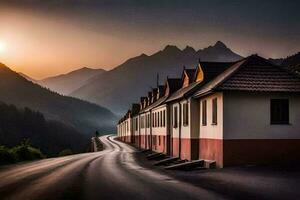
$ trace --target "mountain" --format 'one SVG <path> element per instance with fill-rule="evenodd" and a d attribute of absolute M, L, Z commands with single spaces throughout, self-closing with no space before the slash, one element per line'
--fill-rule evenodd
<path fill-rule="evenodd" d="M 18 72 L 19 75 L 25 78 L 25 79 L 34 83 L 37 83 L 37 80 L 36 80 L 21 72 Z"/>
<path fill-rule="evenodd" d="M 280 63 L 284 66 L 286 66 L 293 71 L 295 71 L 300 74 L 300 52 L 297 53 L 284 59 L 282 63 Z"/>
<path fill-rule="evenodd" d="M 113 69 L 103 74 L 98 75 L 92 78 L 83 86 L 71 93 L 72 96 L 81 98 L 109 108 L 114 112 L 119 114 L 124 112 L 132 102 L 136 102 L 139 101 L 139 97 L 145 95 L 150 88 L 156 86 L 156 78 L 159 73 L 160 80 L 164 81 L 167 76 L 172 77 L 179 77 L 181 74 L 183 66 L 190 67 L 195 67 L 199 58 L 203 61 L 235 61 L 241 59 L 241 56 L 233 52 L 222 42 L 219 41 L 214 45 L 197 51 L 193 48 L 188 46 L 182 50 L 175 46 L 169 45 L 162 50 L 150 56 L 144 54 L 130 59 Z"/>
<path fill-rule="evenodd" d="M 0 101 L 9 104 L 13 104 L 20 108 L 27 107 L 35 111 L 38 111 L 44 114 L 47 119 L 56 120 L 77 129 L 77 131 L 87 133 L 93 133 L 95 130 L 104 131 L 112 130 L 114 126 L 114 121 L 116 120 L 116 116 L 106 108 L 71 97 L 63 96 L 42 87 L 27 80 L 1 63 L 0 65 Z"/>
<path fill-rule="evenodd" d="M 286 58 L 270 59 L 269 60 L 276 64 L 284 66 L 290 69 L 290 70 L 298 72 L 300 75 L 300 52 L 299 52 L 295 54 L 287 57 Z"/>
<path fill-rule="evenodd" d="M 0 144 L 9 147 L 13 147 L 19 144 L 25 139 L 29 139 L 30 143 L 35 147 L 39 148 L 42 152 L 48 156 L 57 156 L 62 150 L 67 149 L 71 149 L 73 153 L 81 152 L 85 152 L 89 142 L 89 138 L 85 135 L 80 134 L 77 130 L 73 128 L 56 121 L 52 121 L 46 120 L 42 114 L 38 112 L 33 111 L 27 108 L 23 109 L 18 109 L 13 105 L 8 105 L 0 102 Z"/>
<path fill-rule="evenodd" d="M 104 73 L 106 71 L 103 69 L 93 69 L 85 67 L 83 68 L 69 72 L 69 73 L 51 77 L 44 79 L 38 81 L 37 83 L 51 90 L 59 93 L 64 95 L 68 95 L 69 94 L 80 87 L 86 83 L 86 81 L 94 76 Z"/>

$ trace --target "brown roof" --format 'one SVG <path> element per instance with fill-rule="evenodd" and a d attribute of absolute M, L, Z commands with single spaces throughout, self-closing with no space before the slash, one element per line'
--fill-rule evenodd
<path fill-rule="evenodd" d="M 138 104 L 132 104 L 132 110 L 131 108 L 132 114 L 132 116 L 134 116 L 138 114 L 140 110 L 140 105 Z"/>
<path fill-rule="evenodd" d="M 168 78 L 167 81 L 168 84 L 170 89 L 170 94 L 171 94 L 180 88 L 181 88 L 181 79 L 177 78 Z"/>
<path fill-rule="evenodd" d="M 184 70 L 189 78 L 189 83 L 192 83 L 194 79 L 195 75 L 196 69 L 186 69 Z"/>
<path fill-rule="evenodd" d="M 191 83 L 188 87 L 182 88 L 173 93 L 166 102 L 170 102 L 178 99 L 186 97 L 186 98 L 190 96 L 195 92 L 200 89 L 201 86 L 210 81 L 217 76 L 223 72 L 235 63 L 233 62 L 200 62 L 200 65 L 204 75 L 204 80 L 201 82 L 195 82 L 196 76 L 196 69 L 193 70 L 195 70 L 194 75 L 194 82 Z"/>
<path fill-rule="evenodd" d="M 249 91 L 288 92 L 300 92 L 300 77 L 295 74 L 288 71 L 283 68 L 283 67 L 275 65 L 263 58 L 256 55 L 252 55 L 240 61 L 233 65 L 204 86 L 195 94 L 195 97 L 200 96 L 210 91 L 215 90 L 228 90 Z"/>

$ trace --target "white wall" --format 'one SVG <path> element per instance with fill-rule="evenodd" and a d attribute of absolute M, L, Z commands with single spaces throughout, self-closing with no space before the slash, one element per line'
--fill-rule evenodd
<path fill-rule="evenodd" d="M 140 134 L 142 135 L 146 135 L 146 127 L 145 129 L 146 125 L 146 120 L 145 122 L 146 119 L 146 117 L 145 113 L 141 113 L 143 114 L 140 114 L 140 120 L 139 121 L 140 125 L 139 123 L 140 129 Z M 144 126 L 143 129 L 141 125 L 142 123 L 142 118 L 144 115 L 144 120 L 143 118 L 144 122 Z"/>
<path fill-rule="evenodd" d="M 179 128 L 180 126 L 178 122 L 178 126 L 175 128 L 173 127 L 174 111 L 174 107 L 177 107 L 178 111 L 177 118 L 179 122 L 180 116 L 180 110 L 179 103 L 173 103 L 171 104 L 170 105 L 170 116 L 171 120 L 169 122 L 170 129 L 171 135 L 173 138 L 179 138 Z"/>
<path fill-rule="evenodd" d="M 165 126 L 159 127 L 153 127 L 153 125 L 151 122 L 152 128 L 152 135 L 166 135 L 168 134 L 167 129 L 168 119 L 167 114 L 168 116 L 167 109 L 167 105 L 165 104 L 163 105 L 162 105 L 153 109 L 152 112 L 153 113 L 157 113 L 165 111 Z M 151 121 L 152 123 L 152 119 L 151 117 Z"/>
<path fill-rule="evenodd" d="M 190 104 L 188 100 L 182 100 L 180 103 L 180 123 L 179 128 L 181 128 L 181 138 L 190 138 L 190 133 L 191 129 L 190 124 L 191 121 L 190 112 L 191 114 L 190 109 Z M 183 126 L 183 104 L 186 103 L 188 104 L 188 112 L 189 114 L 188 119 L 189 117 L 188 121 L 188 125 Z"/>
<path fill-rule="evenodd" d="M 138 115 L 136 116 L 134 116 L 132 120 L 132 124 L 133 122 L 132 127 L 133 131 L 133 135 L 138 136 L 139 134 L 139 119 Z M 135 120 L 138 125 L 137 126 L 137 130 L 135 130 L 135 124 L 134 122 Z"/>
<path fill-rule="evenodd" d="M 291 94 L 257 93 L 228 92 L 224 94 L 224 138 L 227 139 L 300 139 L 300 94 Z M 289 98 L 289 113 L 290 125 L 270 125 L 270 98 Z"/>
<path fill-rule="evenodd" d="M 223 94 L 221 93 L 214 93 L 214 94 L 204 97 L 198 100 L 199 102 L 199 116 L 200 116 L 198 120 L 200 125 L 200 130 L 199 128 L 200 134 L 200 138 L 213 139 L 222 139 L 223 137 Z M 217 124 L 215 125 L 212 124 L 212 100 L 217 97 Z M 207 125 L 205 126 L 202 125 L 202 103 L 203 99 L 207 101 Z"/>

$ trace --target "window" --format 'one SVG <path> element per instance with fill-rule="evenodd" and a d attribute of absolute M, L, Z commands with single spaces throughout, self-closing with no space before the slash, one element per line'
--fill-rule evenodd
<path fill-rule="evenodd" d="M 185 103 L 181 106 L 183 106 L 183 126 L 188 126 L 188 119 L 189 121 L 188 116 L 188 103 Z"/>
<path fill-rule="evenodd" d="M 162 111 L 160 111 L 160 127 L 162 127 L 162 120 L 163 116 L 162 115 Z"/>
<path fill-rule="evenodd" d="M 143 116 L 145 115 L 141 116 L 141 128 L 145 128 L 145 116 Z"/>
<path fill-rule="evenodd" d="M 212 124 L 215 125 L 217 124 L 217 98 L 214 98 L 212 101 Z"/>
<path fill-rule="evenodd" d="M 152 127 L 154 127 L 154 113 L 152 113 Z"/>
<path fill-rule="evenodd" d="M 176 128 L 178 127 L 178 107 L 174 107 L 173 120 L 173 127 Z"/>
<path fill-rule="evenodd" d="M 161 136 L 158 136 L 158 141 L 160 147 L 161 144 Z"/>
<path fill-rule="evenodd" d="M 207 125 L 207 102 L 208 101 L 204 100 L 202 102 L 202 125 L 205 126 Z"/>
<path fill-rule="evenodd" d="M 164 109 L 163 114 L 163 127 L 165 127 L 165 120 L 166 122 L 165 118 L 166 116 L 165 115 L 166 111 Z"/>
<path fill-rule="evenodd" d="M 271 99 L 271 124 L 289 124 L 289 100 L 287 99 Z"/>
<path fill-rule="evenodd" d="M 157 127 L 159 127 L 159 112 L 157 112 L 157 121 L 156 124 L 157 122 Z"/>

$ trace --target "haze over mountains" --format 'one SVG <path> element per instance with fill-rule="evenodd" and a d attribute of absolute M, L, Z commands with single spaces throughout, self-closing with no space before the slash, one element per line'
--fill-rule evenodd
<path fill-rule="evenodd" d="M 242 57 L 232 51 L 222 42 L 218 41 L 214 45 L 197 51 L 191 47 L 188 46 L 182 50 L 175 46 L 168 45 L 161 51 L 149 56 L 144 54 L 130 59 L 113 69 L 102 74 L 96 76 L 87 81 L 87 83 L 70 94 L 72 96 L 87 100 L 106 107 L 110 109 L 115 113 L 120 114 L 127 110 L 130 103 L 138 101 L 140 96 L 145 95 L 147 91 L 156 86 L 156 78 L 158 73 L 159 75 L 161 85 L 167 76 L 172 77 L 179 77 L 184 65 L 188 68 L 196 66 L 199 58 L 203 61 L 235 61 L 241 59 Z"/>
<path fill-rule="evenodd" d="M 45 87 L 64 95 L 68 95 L 72 92 L 80 87 L 86 83 L 86 81 L 95 76 L 103 73 L 106 71 L 103 69 L 94 69 L 85 67 L 80 69 L 70 72 L 69 73 L 51 77 L 37 81 L 37 83 Z"/>
<path fill-rule="evenodd" d="M 87 134 L 93 134 L 95 130 L 104 131 L 112 130 L 116 119 L 116 116 L 109 110 L 100 106 L 70 97 L 63 96 L 42 87 L 27 80 L 1 63 L 0 66 L 0 101 L 9 104 L 13 104 L 20 108 L 27 107 L 35 111 L 38 111 L 45 115 L 46 119 L 56 120 L 74 128 L 79 132 Z"/>

